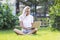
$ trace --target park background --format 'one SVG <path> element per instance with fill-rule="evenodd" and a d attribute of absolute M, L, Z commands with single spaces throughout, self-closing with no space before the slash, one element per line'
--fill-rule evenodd
<path fill-rule="evenodd" d="M 0 40 L 60 40 L 60 0 L 0 0 Z M 15 28 L 20 29 L 22 28 L 19 28 L 19 22 L 18 15 L 19 17 L 22 13 L 23 9 L 25 6 L 30 6 L 31 8 L 31 15 L 33 15 L 35 20 L 33 21 L 40 21 L 40 25 L 36 34 L 32 35 L 16 35 L 13 30 Z M 37 25 L 38 25 L 38 24 L 37 23 Z"/>

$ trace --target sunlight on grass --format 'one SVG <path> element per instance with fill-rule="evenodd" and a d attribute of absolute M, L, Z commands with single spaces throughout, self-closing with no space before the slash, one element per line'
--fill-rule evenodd
<path fill-rule="evenodd" d="M 5 30 L 1 31 L 0 32 L 0 40 L 60 40 L 60 32 L 53 32 L 46 30 L 39 30 L 36 35 L 16 35 L 12 30 L 8 30 L 4 31 Z"/>

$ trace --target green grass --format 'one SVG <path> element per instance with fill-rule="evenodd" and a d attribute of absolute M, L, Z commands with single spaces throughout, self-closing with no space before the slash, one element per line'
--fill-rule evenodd
<path fill-rule="evenodd" d="M 36 35 L 17 35 L 12 31 L 14 30 L 0 30 L 0 40 L 60 40 L 60 32 L 56 31 L 53 31 L 53 32 L 49 30 L 44 30 L 46 29 L 42 30 L 39 30 Z"/>

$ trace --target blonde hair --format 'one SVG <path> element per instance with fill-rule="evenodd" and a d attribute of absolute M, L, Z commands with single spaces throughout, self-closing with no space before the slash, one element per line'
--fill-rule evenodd
<path fill-rule="evenodd" d="M 26 6 L 23 10 L 22 14 L 18 17 L 21 17 L 22 19 L 23 20 L 26 16 L 25 10 L 28 8 L 30 11 L 30 7 L 28 6 Z"/>
<path fill-rule="evenodd" d="M 23 13 L 21 14 L 25 14 L 25 10 L 28 9 L 30 10 L 30 8 L 31 7 L 27 6 L 23 9 Z"/>

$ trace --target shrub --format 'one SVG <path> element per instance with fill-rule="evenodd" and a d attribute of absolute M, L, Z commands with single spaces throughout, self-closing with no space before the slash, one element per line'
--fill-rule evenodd
<path fill-rule="evenodd" d="M 54 5 L 50 7 L 50 16 L 52 28 L 59 30 L 60 30 L 60 0 L 55 0 Z"/>
<path fill-rule="evenodd" d="M 0 7 L 0 29 L 7 29 L 14 28 L 14 26 L 18 23 L 16 23 L 18 18 L 17 17 L 12 15 L 12 11 L 7 3 L 5 4 L 1 4 Z"/>

